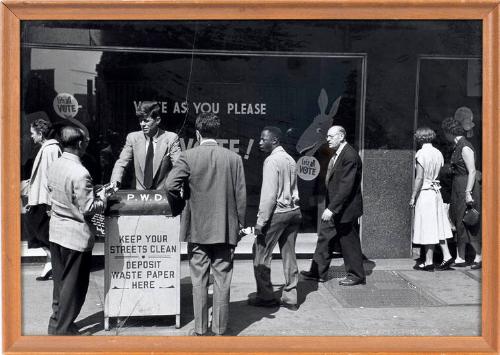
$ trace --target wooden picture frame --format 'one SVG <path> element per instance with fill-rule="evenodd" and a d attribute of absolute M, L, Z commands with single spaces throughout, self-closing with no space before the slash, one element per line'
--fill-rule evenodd
<path fill-rule="evenodd" d="M 3 350 L 6 354 L 71 352 L 86 353 L 129 353 L 139 354 L 188 352 L 271 353 L 389 352 L 394 353 L 414 352 L 439 353 L 499 353 L 500 315 L 499 299 L 500 269 L 500 220 L 498 216 L 500 189 L 498 175 L 500 171 L 500 2 L 496 0 L 315 0 L 308 1 L 294 0 L 170 0 L 136 1 L 99 0 L 83 1 L 49 0 L 23 1 L 5 0 L 1 6 L 2 28 L 2 145 L 2 214 Z M 20 24 L 22 20 L 64 20 L 107 20 L 148 19 L 164 20 L 277 19 L 406 19 L 417 20 L 466 19 L 481 20 L 483 25 L 483 228 L 484 256 L 482 286 L 482 336 L 473 337 L 262 337 L 212 337 L 208 338 L 174 337 L 136 337 L 120 336 L 64 338 L 60 337 L 21 336 L 21 276 L 19 192 L 20 122 Z"/>

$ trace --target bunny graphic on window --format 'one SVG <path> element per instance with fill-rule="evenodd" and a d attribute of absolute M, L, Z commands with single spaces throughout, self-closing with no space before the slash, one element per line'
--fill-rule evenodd
<path fill-rule="evenodd" d="M 327 114 L 328 98 L 325 88 L 322 88 L 318 99 L 318 104 L 320 112 L 314 119 L 313 121 L 301 135 L 296 145 L 296 150 L 301 154 L 308 156 L 313 156 L 318 149 L 324 144 L 326 143 L 326 131 L 332 126 L 334 117 L 338 110 L 342 96 L 340 96 L 334 101 L 330 110 Z"/>

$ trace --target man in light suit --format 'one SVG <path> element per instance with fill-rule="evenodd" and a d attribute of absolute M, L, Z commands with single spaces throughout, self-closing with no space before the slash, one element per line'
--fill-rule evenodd
<path fill-rule="evenodd" d="M 161 120 L 160 115 L 160 105 L 155 102 L 144 101 L 140 104 L 136 112 L 142 131 L 131 132 L 127 136 L 126 141 L 119 158 L 115 164 L 111 176 L 110 181 L 118 186 L 121 184 L 125 169 L 133 159 L 137 190 L 160 189 L 164 187 L 168 173 L 171 169 L 173 164 L 177 159 L 181 151 L 177 134 L 163 130 L 159 126 Z"/>
<path fill-rule="evenodd" d="M 327 141 L 334 154 L 329 163 L 326 178 L 327 193 L 326 198 L 326 208 L 322 215 L 318 239 L 311 266 L 309 271 L 300 271 L 304 278 L 321 282 L 326 281 L 329 267 L 332 257 L 333 247 L 335 240 L 339 241 L 347 274 L 346 278 L 340 280 L 339 284 L 343 286 L 352 286 L 366 283 L 366 278 L 363 266 L 363 257 L 360 244 L 358 218 L 363 214 L 363 204 L 361 192 L 362 163 L 360 157 L 353 147 L 346 142 L 346 130 L 340 126 L 332 126 L 327 132 Z"/>
<path fill-rule="evenodd" d="M 52 335 L 80 335 L 74 322 L 80 311 L 85 299 L 88 288 L 91 264 L 92 250 L 95 238 L 89 219 L 94 213 L 102 213 L 105 207 L 104 196 L 95 198 L 92 180 L 88 171 L 82 164 L 80 159 L 88 145 L 88 138 L 81 129 L 73 126 L 64 126 L 61 131 L 61 144 L 63 148 L 63 155 L 51 164 L 48 175 L 48 185 L 52 208 L 49 229 L 49 236 L 54 285 L 52 306 L 53 312 L 49 320 L 48 333 Z"/>
<path fill-rule="evenodd" d="M 195 328 L 190 331 L 189 335 L 208 335 L 208 288 L 210 267 L 214 276 L 212 331 L 215 335 L 223 335 L 227 329 L 229 308 L 230 286 L 232 276 L 234 251 L 237 244 L 239 231 L 245 225 L 246 201 L 246 186 L 242 160 L 239 155 L 223 147 L 219 147 L 215 139 L 219 135 L 220 119 L 213 113 L 201 113 L 196 120 L 196 136 L 200 146 L 182 152 L 169 175 L 166 184 L 167 194 L 174 215 L 180 213 L 179 203 L 186 203 L 182 214 L 180 230 L 181 241 L 188 242 L 188 247 L 190 271 L 193 288 L 193 301 Z"/>

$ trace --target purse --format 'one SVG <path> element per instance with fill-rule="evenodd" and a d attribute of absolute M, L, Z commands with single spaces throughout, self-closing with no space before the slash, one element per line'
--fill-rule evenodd
<path fill-rule="evenodd" d="M 463 223 L 468 227 L 473 227 L 475 226 L 479 223 L 480 219 L 480 213 L 472 206 L 468 206 L 465 211 L 463 219 Z"/>

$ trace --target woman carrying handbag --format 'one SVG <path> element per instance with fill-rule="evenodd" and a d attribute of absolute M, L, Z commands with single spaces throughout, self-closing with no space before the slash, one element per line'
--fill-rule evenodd
<path fill-rule="evenodd" d="M 476 178 L 476 158 L 474 148 L 470 142 L 465 138 L 465 130 L 460 122 L 455 119 L 450 117 L 445 119 L 442 123 L 442 128 L 446 138 L 450 142 L 455 144 L 454 150 L 451 157 L 451 169 L 453 177 L 450 208 L 450 215 L 452 220 L 456 227 L 457 241 L 457 256 L 452 267 L 464 267 L 468 265 L 465 259 L 466 244 L 470 244 L 473 248 L 475 252 L 475 258 L 470 269 L 480 269 L 482 266 L 482 261 L 481 222 L 479 217 L 481 206 L 481 188 Z M 475 218 L 467 217 L 466 213 L 475 213 L 470 208 L 475 208 L 477 212 Z M 470 224 L 467 219 L 471 220 Z"/>

